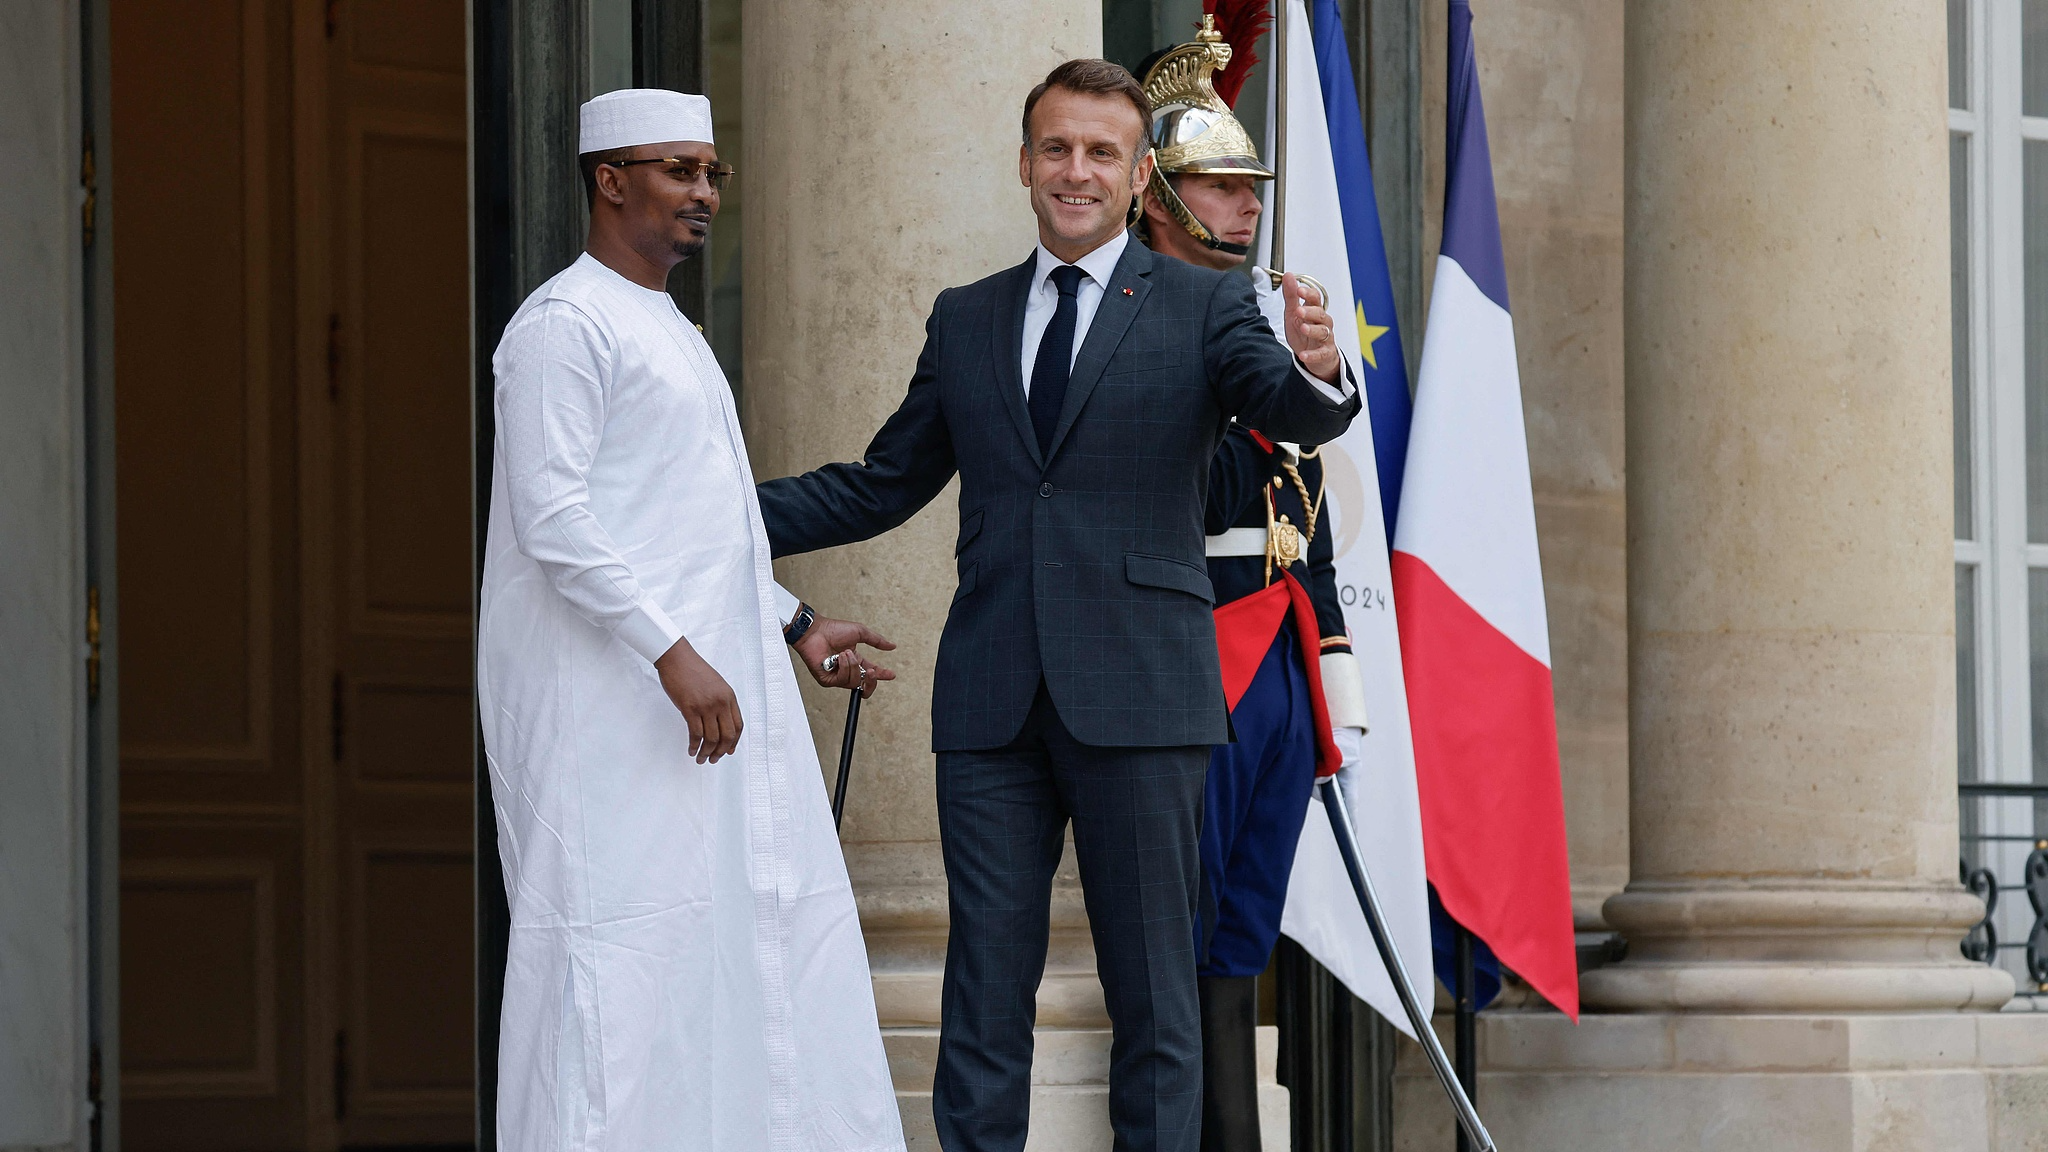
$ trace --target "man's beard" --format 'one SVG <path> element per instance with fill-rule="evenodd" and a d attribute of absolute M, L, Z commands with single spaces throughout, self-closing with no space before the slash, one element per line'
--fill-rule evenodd
<path fill-rule="evenodd" d="M 673 253 L 681 259 L 688 259 L 700 255 L 708 243 L 710 233 L 708 221 L 703 236 L 673 240 L 671 245 Z"/>

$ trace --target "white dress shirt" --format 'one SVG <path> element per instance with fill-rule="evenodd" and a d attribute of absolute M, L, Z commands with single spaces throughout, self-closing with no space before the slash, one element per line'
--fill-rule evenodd
<path fill-rule="evenodd" d="M 1022 379 L 1027 400 L 1040 343 L 1056 311 L 1059 296 L 1057 286 L 1050 281 L 1051 271 L 1065 264 L 1040 243 L 1036 248 L 1036 260 L 1031 289 L 1027 292 L 1022 345 Z M 1117 264 L 1130 240 L 1129 231 L 1120 231 L 1111 240 L 1083 256 L 1076 264 L 1083 272 L 1076 296 L 1076 317 L 1073 346 L 1069 353 L 1069 369 L 1077 357 Z"/>
<path fill-rule="evenodd" d="M 1052 270 L 1065 264 L 1041 243 L 1036 247 L 1033 279 L 1026 298 L 1021 355 L 1021 377 L 1027 400 L 1040 344 L 1055 313 L 1059 297 L 1058 287 L 1049 280 Z M 1131 238 L 1129 231 L 1120 231 L 1110 240 L 1073 263 L 1084 272 L 1076 293 L 1076 318 L 1073 345 L 1069 352 L 1069 369 L 1077 357 L 1115 269 Z M 1334 386 L 1315 377 L 1296 358 L 1297 370 L 1326 397 L 1339 404 L 1348 399 L 1355 387 L 1348 365 Z"/>

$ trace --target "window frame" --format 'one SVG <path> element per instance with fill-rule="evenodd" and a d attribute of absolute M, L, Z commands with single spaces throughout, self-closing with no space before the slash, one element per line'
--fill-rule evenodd
<path fill-rule="evenodd" d="M 1968 351 L 1970 526 L 1953 544 L 1957 569 L 1968 568 L 1974 596 L 1975 716 L 1958 717 L 1977 736 L 1974 772 L 1958 758 L 1959 782 L 2048 784 L 2048 764 L 2037 779 L 2034 764 L 2034 701 L 2030 573 L 2048 570 L 2048 544 L 2029 543 L 2026 411 L 2024 154 L 2027 140 L 2048 141 L 2048 117 L 2022 116 L 2023 0 L 1968 0 L 1966 109 L 1948 109 L 1949 134 L 1967 138 L 1968 266 L 1964 292 Z M 1990 867 L 2002 887 L 1994 924 L 2002 947 L 1994 962 L 2014 973 L 2024 996 L 2031 988 L 2023 950 L 2034 918 L 2021 893 L 2025 859 L 2040 836 L 2048 835 L 2039 797 L 1963 797 L 1960 830 L 1975 839 L 1965 850 L 1972 867 Z"/>
<path fill-rule="evenodd" d="M 2020 0 L 1969 0 L 1967 109 L 1948 109 L 1948 131 L 1968 140 L 1968 225 L 1970 256 L 1965 295 L 1968 317 L 1972 521 L 1968 537 L 1954 540 L 1954 563 L 1969 567 L 1975 594 L 1977 781 L 2032 782 L 2032 705 L 2028 602 L 2028 571 L 2048 568 L 2048 546 L 2027 543 L 2026 466 L 2022 148 L 2024 138 L 2048 140 L 2048 118 L 2020 117 Z M 1993 244 L 1993 237 L 2011 237 L 2009 243 Z"/>

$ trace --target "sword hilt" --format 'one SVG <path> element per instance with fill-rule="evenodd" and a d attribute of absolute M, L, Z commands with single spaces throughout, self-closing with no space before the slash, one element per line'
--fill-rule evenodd
<path fill-rule="evenodd" d="M 1305 273 L 1288 273 L 1271 269 L 1266 269 L 1275 290 L 1281 288 L 1286 275 L 1294 275 L 1298 281 L 1316 290 L 1318 306 L 1327 307 L 1330 297 L 1327 288 L 1317 279 Z"/>

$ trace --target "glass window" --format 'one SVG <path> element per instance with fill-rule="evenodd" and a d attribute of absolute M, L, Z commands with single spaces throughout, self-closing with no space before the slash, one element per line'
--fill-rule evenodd
<path fill-rule="evenodd" d="M 2048 0 L 2022 0 L 2022 114 L 2029 116 L 2048 116 Z"/>
<path fill-rule="evenodd" d="M 1953 459 L 1955 538 L 1973 539 L 1973 498 L 1972 411 L 1969 278 L 1970 263 L 1969 162 L 1969 138 L 1961 134 L 1950 135 L 1951 200 L 1951 244 Z"/>
<path fill-rule="evenodd" d="M 1976 618 L 1975 569 L 1972 565 L 1959 564 L 1955 566 L 1958 754 L 1958 772 L 1960 781 L 1969 782 L 1980 778 L 1977 750 Z"/>
<path fill-rule="evenodd" d="M 1947 0 L 1949 87 L 1949 105 L 1953 108 L 1968 109 L 1969 68 L 1968 33 L 1970 0 Z"/>
<path fill-rule="evenodd" d="M 1963 783 L 2048 784 L 2048 548 L 2048 403 L 2048 130 L 2048 0 L 1950 0 L 1947 8 L 1949 44 L 1952 353 L 1956 614 L 1958 776 Z M 2048 795 L 2030 797 L 1963 797 L 1961 820 L 1965 856 L 1995 872 L 2005 892 L 2015 892 L 2033 843 L 2048 836 Z M 2025 941 L 2032 915 L 2024 901 L 2002 901 L 1999 931 L 2005 941 Z M 2010 947 L 1999 956 L 2026 994 L 2048 1007 L 2047 992 Z"/>
<path fill-rule="evenodd" d="M 2037 782 L 2048 782 L 2048 569 L 2032 569 L 2027 574 L 2029 631 L 2031 716 L 2033 755 L 2032 779 Z"/>
<path fill-rule="evenodd" d="M 2022 231 L 2024 247 L 2022 283 L 2024 399 L 2026 435 L 2026 500 L 2029 543 L 2048 543 L 2048 142 L 2026 141 L 2023 146 Z"/>
<path fill-rule="evenodd" d="M 608 92 L 633 87 L 634 4 L 629 0 L 586 0 L 587 98 Z"/>

